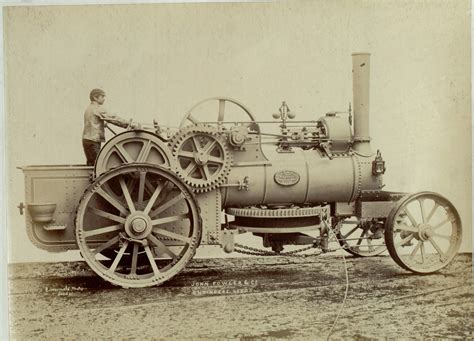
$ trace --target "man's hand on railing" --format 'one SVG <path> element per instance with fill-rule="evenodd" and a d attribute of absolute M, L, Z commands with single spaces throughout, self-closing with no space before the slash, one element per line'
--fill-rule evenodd
<path fill-rule="evenodd" d="M 138 122 L 133 122 L 133 121 L 131 118 L 128 126 L 127 129 L 128 130 L 140 130 L 142 129 L 142 125 Z"/>

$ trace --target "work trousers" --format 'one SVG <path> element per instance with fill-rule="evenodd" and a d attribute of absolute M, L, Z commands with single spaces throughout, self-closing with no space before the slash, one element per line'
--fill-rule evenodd
<path fill-rule="evenodd" d="M 87 161 L 87 165 L 90 166 L 94 166 L 94 164 L 101 147 L 101 143 L 85 139 L 83 139 L 82 142 L 84 151 Z"/>

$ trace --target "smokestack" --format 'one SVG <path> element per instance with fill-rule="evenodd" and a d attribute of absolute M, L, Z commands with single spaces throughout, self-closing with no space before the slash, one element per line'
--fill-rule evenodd
<path fill-rule="evenodd" d="M 370 76 L 370 53 L 352 53 L 352 60 L 353 84 L 354 137 L 354 150 L 365 156 L 371 156 L 373 153 L 370 146 L 369 117 L 369 98 Z"/>

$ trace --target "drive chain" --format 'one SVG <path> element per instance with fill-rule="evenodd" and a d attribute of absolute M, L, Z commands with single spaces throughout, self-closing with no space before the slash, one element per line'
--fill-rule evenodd
<path fill-rule="evenodd" d="M 292 251 L 283 252 L 279 252 L 259 249 L 247 246 L 241 244 L 235 243 L 236 248 L 234 250 L 235 252 L 243 254 L 258 256 L 275 256 L 298 257 L 307 257 L 319 255 L 322 252 L 317 252 L 309 254 L 299 254 L 305 251 L 315 248 L 315 246 L 311 245 L 307 247 Z"/>

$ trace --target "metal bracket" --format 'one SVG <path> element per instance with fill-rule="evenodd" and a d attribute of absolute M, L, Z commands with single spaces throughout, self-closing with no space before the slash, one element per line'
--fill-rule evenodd
<path fill-rule="evenodd" d="M 333 158 L 333 156 L 329 148 L 329 142 L 324 142 L 319 145 L 323 148 L 324 151 L 327 155 L 330 160 L 334 159 Z"/>
<path fill-rule="evenodd" d="M 239 233 L 239 231 L 237 230 L 221 230 L 220 233 L 220 239 L 219 237 L 221 247 L 223 248 L 224 252 L 228 253 L 232 253 L 234 251 L 235 245 L 235 240 L 234 235 Z"/>
<path fill-rule="evenodd" d="M 220 231 L 209 231 L 207 236 L 208 240 L 208 244 L 211 245 L 219 245 Z"/>
<path fill-rule="evenodd" d="M 249 176 L 245 176 L 243 179 L 238 181 L 238 183 L 230 184 L 223 184 L 219 186 L 221 187 L 237 187 L 238 190 L 244 190 L 248 191 L 249 189 Z"/>
<path fill-rule="evenodd" d="M 16 207 L 19 209 L 20 215 L 23 215 L 24 214 L 24 210 L 26 207 L 23 202 L 19 202 L 21 203 Z"/>

